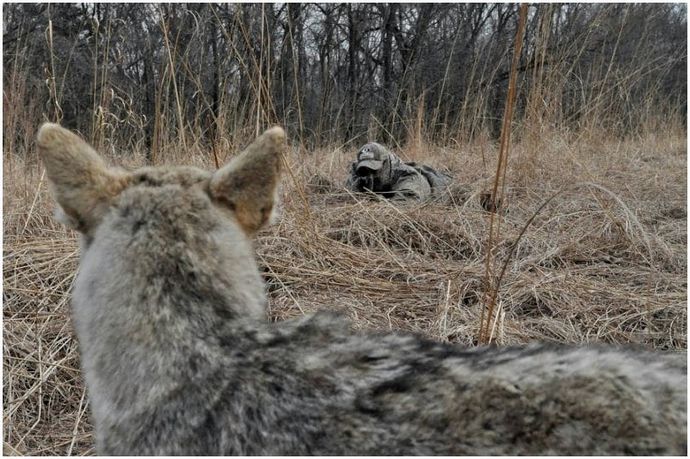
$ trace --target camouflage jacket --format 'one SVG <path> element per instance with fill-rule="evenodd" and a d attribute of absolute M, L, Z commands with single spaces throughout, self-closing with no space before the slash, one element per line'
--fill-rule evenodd
<path fill-rule="evenodd" d="M 438 195 L 444 188 L 450 184 L 451 177 L 425 165 L 419 165 L 413 162 L 404 162 L 397 156 L 378 143 L 373 142 L 365 145 L 360 149 L 357 155 L 357 160 L 352 163 L 346 187 L 354 192 L 373 192 L 395 200 L 406 200 L 410 199 L 423 200 Z"/>

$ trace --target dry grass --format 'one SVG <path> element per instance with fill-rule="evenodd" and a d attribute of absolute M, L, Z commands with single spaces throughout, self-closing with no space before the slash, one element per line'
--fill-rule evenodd
<path fill-rule="evenodd" d="M 500 234 L 494 245 L 495 274 L 502 267 L 513 245 L 517 243 L 499 288 L 496 317 L 491 328 L 492 340 L 501 345 L 537 341 L 617 343 L 662 350 L 687 348 L 686 171 L 686 134 L 659 137 L 650 136 L 626 142 L 604 142 L 595 135 L 579 140 L 553 134 L 536 144 L 517 143 L 512 152 L 507 178 L 507 196 L 499 212 Z M 495 167 L 496 147 L 484 142 L 450 149 L 416 146 L 401 154 L 450 171 L 456 181 L 451 191 L 438 202 L 394 206 L 388 202 L 353 196 L 341 188 L 354 149 L 290 154 L 291 176 L 286 176 L 281 220 L 258 236 L 257 253 L 268 285 L 272 317 L 278 321 L 324 308 L 339 309 L 352 318 L 356 327 L 412 331 L 444 341 L 471 345 L 476 342 L 484 295 L 484 258 L 490 216 L 481 208 L 480 195 L 488 189 Z M 25 160 L 6 154 L 4 184 L 4 380 L 4 454 L 93 454 L 93 440 L 75 340 L 69 318 L 69 293 L 77 268 L 78 246 L 75 234 L 62 229 L 52 218 L 52 204 L 33 152 Z M 518 234 L 542 203 L 559 190 L 564 190 L 544 207 L 518 241 Z M 191 162 L 211 164 L 213 159 L 196 156 Z M 125 160 L 131 167 L 142 160 L 133 156 Z"/>

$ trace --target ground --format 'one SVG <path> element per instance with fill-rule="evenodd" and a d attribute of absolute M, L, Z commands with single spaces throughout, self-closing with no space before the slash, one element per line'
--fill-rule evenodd
<path fill-rule="evenodd" d="M 455 179 L 450 191 L 438 201 L 400 205 L 350 194 L 342 187 L 356 147 L 309 151 L 291 146 L 278 220 L 258 235 L 255 250 L 270 293 L 270 318 L 278 321 L 323 309 L 338 309 L 351 318 L 354 328 L 408 331 L 465 346 L 475 345 L 486 298 L 486 287 L 498 285 L 497 308 L 490 324 L 491 341 L 497 345 L 549 341 L 578 344 L 599 342 L 671 352 L 687 348 L 686 133 L 615 141 L 554 135 L 537 142 L 516 142 L 510 153 L 505 196 L 494 218 L 500 234 L 492 243 L 491 275 L 486 277 L 486 255 L 491 214 L 484 209 L 482 196 L 490 189 L 495 169 L 496 145 L 486 141 L 444 148 L 414 143 L 399 151 L 404 159 L 418 161 L 450 173 Z M 76 234 L 63 228 L 52 217 L 53 204 L 35 152 L 23 157 L 6 152 L 4 160 L 3 332 L 4 453 L 38 455 L 94 454 L 92 430 L 79 364 L 78 349 L 69 318 L 69 294 L 79 261 Z M 211 158 L 201 155 L 168 154 L 166 162 L 211 166 Z M 141 156 L 125 155 L 108 161 L 134 167 L 143 163 Z"/>

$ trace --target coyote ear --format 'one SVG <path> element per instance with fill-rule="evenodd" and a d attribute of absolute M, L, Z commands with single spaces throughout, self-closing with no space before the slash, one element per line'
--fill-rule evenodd
<path fill-rule="evenodd" d="M 63 218 L 71 227 L 85 234 L 98 224 L 112 198 L 118 194 L 125 186 L 126 178 L 124 174 L 109 170 L 99 155 L 83 140 L 73 133 L 56 124 L 46 123 L 40 127 L 37 136 L 38 151 L 43 161 L 51 187 L 52 194 L 67 218 Z"/>
<path fill-rule="evenodd" d="M 276 191 L 280 177 L 282 155 L 285 149 L 285 133 L 281 127 L 273 127 L 265 132 L 229 163 L 214 173 L 210 183 L 210 194 L 212 198 L 233 211 L 240 225 L 247 234 L 252 235 L 266 223 L 270 216 L 273 208 Z"/>

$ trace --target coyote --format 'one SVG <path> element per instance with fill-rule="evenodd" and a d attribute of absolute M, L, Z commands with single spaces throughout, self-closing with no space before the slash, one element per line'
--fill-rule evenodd
<path fill-rule="evenodd" d="M 36 138 L 62 221 L 82 234 L 81 259 L 73 294 L 72 311 L 94 421 L 97 452 L 102 455 L 529 455 L 686 454 L 686 355 L 651 353 L 603 347 L 570 347 L 541 344 L 506 348 L 462 348 L 403 334 L 354 332 L 340 316 L 325 312 L 273 324 L 266 320 L 267 295 L 253 255 L 251 237 L 270 219 L 278 186 L 286 135 L 279 126 L 268 130 L 230 163 L 213 173 L 190 167 L 145 167 L 133 172 L 108 167 L 98 154 L 75 134 L 54 124 L 43 124 Z"/>

